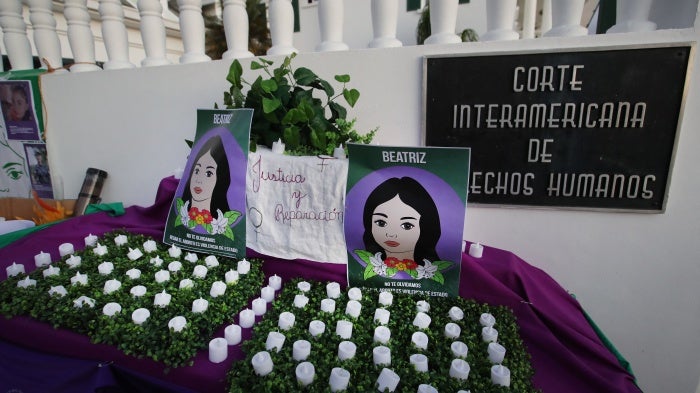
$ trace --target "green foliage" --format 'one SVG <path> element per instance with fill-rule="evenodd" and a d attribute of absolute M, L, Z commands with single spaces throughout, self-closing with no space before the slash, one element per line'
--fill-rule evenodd
<path fill-rule="evenodd" d="M 263 72 L 251 84 L 243 78 L 243 68 L 238 60 L 233 60 L 226 79 L 230 84 L 229 90 L 224 92 L 224 103 L 227 108 L 254 108 L 251 130 L 251 150 L 255 150 L 258 144 L 271 147 L 274 142 L 280 139 L 285 143 L 286 152 L 291 155 L 331 155 L 336 147 L 352 142 L 369 144 L 378 130 L 375 129 L 364 135 L 360 135 L 355 129 L 355 119 L 347 120 L 347 108 L 339 102 L 341 97 L 350 107 L 354 107 L 360 96 L 360 92 L 356 89 L 346 86 L 350 81 L 350 75 L 336 75 L 334 80 L 342 84 L 339 94 L 329 82 L 321 78 L 310 69 L 303 67 L 292 69 L 291 62 L 296 54 L 292 54 L 284 59 L 281 65 L 274 69 L 272 61 L 262 58 L 252 61 L 250 66 L 251 70 L 259 70 Z M 248 87 L 247 92 L 243 93 L 244 85 Z"/>
<path fill-rule="evenodd" d="M 427 38 L 431 35 L 430 14 L 429 0 L 421 12 L 416 29 L 416 41 L 418 45 L 422 45 Z M 478 33 L 474 30 L 470 28 L 465 28 L 460 34 L 461 42 L 477 42 L 479 39 Z"/>

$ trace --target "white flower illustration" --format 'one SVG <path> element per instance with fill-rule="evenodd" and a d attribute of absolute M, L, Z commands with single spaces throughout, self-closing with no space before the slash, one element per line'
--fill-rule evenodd
<path fill-rule="evenodd" d="M 428 278 L 432 278 L 437 270 L 438 272 L 438 267 L 437 265 L 433 265 L 429 260 L 425 259 L 423 260 L 424 264 L 423 266 L 418 266 L 416 270 L 417 270 L 417 279 Z"/>
<path fill-rule="evenodd" d="M 183 225 L 188 226 L 190 220 L 189 215 L 189 205 L 190 201 L 187 201 L 181 206 L 180 211 L 180 218 Z"/>
<path fill-rule="evenodd" d="M 226 218 L 221 210 L 217 208 L 217 218 L 211 221 L 212 229 L 212 234 L 221 234 L 225 232 L 228 226 L 228 218 Z"/>
<path fill-rule="evenodd" d="M 387 267 L 384 262 L 381 256 L 381 252 L 377 252 L 375 255 L 370 257 L 370 261 L 372 265 L 373 269 L 374 272 L 379 275 L 383 277 L 387 277 Z"/>

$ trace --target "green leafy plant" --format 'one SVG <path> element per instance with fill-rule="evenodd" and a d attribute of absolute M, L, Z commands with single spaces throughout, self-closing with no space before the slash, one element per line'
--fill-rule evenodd
<path fill-rule="evenodd" d="M 330 155 L 337 146 L 351 142 L 370 144 L 377 130 L 377 128 L 364 135 L 360 135 L 355 129 L 355 119 L 347 120 L 347 108 L 339 102 L 341 98 L 352 108 L 361 96 L 357 89 L 347 87 L 351 77 L 347 74 L 334 76 L 334 80 L 343 85 L 338 94 L 331 84 L 306 67 L 292 68 L 291 63 L 295 53 L 284 58 L 283 63 L 274 69 L 272 61 L 260 57 L 250 63 L 251 70 L 259 70 L 263 73 L 250 83 L 243 79 L 243 68 L 238 60 L 233 60 L 226 79 L 230 84 L 229 90 L 224 92 L 224 103 L 227 108 L 254 108 L 251 130 L 251 150 L 255 151 L 258 144 L 271 147 L 274 142 L 280 140 L 285 143 L 286 151 L 291 155 Z M 244 84 L 249 88 L 244 95 Z"/>

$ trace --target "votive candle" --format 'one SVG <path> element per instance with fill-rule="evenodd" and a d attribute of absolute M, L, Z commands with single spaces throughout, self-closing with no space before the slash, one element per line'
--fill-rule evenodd
<path fill-rule="evenodd" d="M 357 301 L 360 301 L 362 298 L 362 292 L 359 288 L 355 287 L 348 289 L 348 295 L 349 299 Z"/>
<path fill-rule="evenodd" d="M 281 140 L 281 138 L 278 138 L 278 141 L 273 141 L 272 149 L 272 153 L 279 154 L 283 154 L 285 149 L 285 145 Z"/>
<path fill-rule="evenodd" d="M 66 295 L 67 291 L 63 285 L 58 285 L 60 286 L 52 286 L 49 290 L 48 292 L 50 296 L 55 296 L 62 297 Z"/>
<path fill-rule="evenodd" d="M 444 333 L 447 338 L 454 339 L 459 337 L 461 333 L 461 328 L 458 324 L 450 322 L 445 325 L 444 329 Z"/>
<path fill-rule="evenodd" d="M 141 285 L 139 285 L 132 287 L 130 290 L 130 294 L 135 297 L 139 297 L 144 296 L 147 290 L 146 287 Z"/>
<path fill-rule="evenodd" d="M 191 263 L 195 263 L 198 261 L 198 257 L 197 254 L 190 252 L 188 252 L 184 258 L 187 261 Z"/>
<path fill-rule="evenodd" d="M 274 301 L 274 298 L 275 290 L 272 286 L 268 285 L 268 286 L 262 288 L 261 291 L 261 298 L 265 300 L 268 304 Z"/>
<path fill-rule="evenodd" d="M 238 271 L 234 270 L 230 270 L 225 273 L 225 280 L 227 284 L 232 284 L 236 283 L 239 279 L 239 275 Z"/>
<path fill-rule="evenodd" d="M 297 284 L 297 287 L 300 291 L 305 292 L 309 292 L 311 288 L 311 284 L 305 281 L 302 281 Z"/>
<path fill-rule="evenodd" d="M 201 265 L 197 265 L 193 270 L 193 276 L 197 278 L 203 279 L 206 277 L 208 270 L 205 266 Z"/>
<path fill-rule="evenodd" d="M 143 248 L 145 252 L 149 253 L 153 252 L 157 250 L 157 243 L 153 240 L 148 240 L 143 243 Z"/>
<path fill-rule="evenodd" d="M 469 364 L 465 360 L 461 359 L 453 359 L 450 368 L 449 373 L 450 377 L 458 379 L 464 380 L 468 379 L 470 368 Z"/>
<path fill-rule="evenodd" d="M 494 364 L 499 364 L 503 362 L 506 352 L 506 348 L 500 344 L 493 342 L 488 344 L 487 352 L 489 360 Z"/>
<path fill-rule="evenodd" d="M 375 365 L 391 365 L 391 351 L 389 347 L 383 346 L 378 346 L 373 348 L 373 361 Z"/>
<path fill-rule="evenodd" d="M 329 379 L 329 383 L 331 392 L 337 392 L 341 391 L 346 390 L 349 383 L 350 377 L 350 372 L 344 369 L 339 367 L 334 367 L 331 371 Z"/>
<path fill-rule="evenodd" d="M 178 247 L 176 245 L 172 245 L 169 249 L 168 252 L 169 256 L 173 258 L 178 258 L 181 256 L 182 252 L 182 250 Z"/>
<path fill-rule="evenodd" d="M 22 288 L 27 288 L 32 286 L 36 286 L 36 280 L 32 279 L 28 276 L 23 279 L 18 281 L 17 283 L 17 287 Z"/>
<path fill-rule="evenodd" d="M 51 263 L 51 258 L 49 253 L 46 253 L 42 251 L 40 253 L 35 255 L 34 258 L 36 267 L 40 267 L 48 265 Z"/>
<path fill-rule="evenodd" d="M 96 245 L 97 243 L 98 237 L 90 233 L 89 235 L 84 238 L 84 243 L 86 247 L 92 247 Z"/>
<path fill-rule="evenodd" d="M 269 285 L 270 286 L 276 291 L 280 290 L 282 285 L 282 281 L 281 277 L 276 275 L 274 275 L 269 277 L 268 281 Z"/>
<path fill-rule="evenodd" d="M 236 345 L 240 343 L 242 339 L 242 330 L 240 325 L 235 324 L 231 324 L 226 327 L 224 331 L 226 340 L 229 345 Z"/>
<path fill-rule="evenodd" d="M 255 322 L 255 314 L 253 310 L 248 308 L 244 308 L 246 309 L 241 310 L 239 314 L 239 322 L 238 320 L 239 325 L 243 328 L 249 328 L 253 326 Z"/>
<path fill-rule="evenodd" d="M 132 314 L 132 320 L 135 324 L 140 325 L 144 323 L 150 316 L 150 312 L 148 309 L 144 308 L 140 308 L 135 310 Z"/>
<path fill-rule="evenodd" d="M 456 321 L 462 320 L 464 317 L 464 313 L 462 309 L 458 307 L 454 306 L 448 311 L 448 316 L 449 316 L 451 320 Z"/>
<path fill-rule="evenodd" d="M 384 291 L 379 293 L 378 302 L 383 306 L 389 306 L 392 304 L 393 300 L 393 296 L 392 292 Z"/>
<path fill-rule="evenodd" d="M 103 256 L 107 254 L 108 252 L 106 245 L 104 245 L 97 243 L 95 247 L 93 249 L 93 253 L 98 256 Z"/>
<path fill-rule="evenodd" d="M 251 360 L 252 365 L 256 374 L 260 376 L 264 376 L 268 374 L 273 370 L 274 366 L 272 359 L 268 351 L 260 351 L 253 356 Z"/>
<path fill-rule="evenodd" d="M 7 276 L 8 278 L 10 277 L 17 276 L 17 275 L 25 273 L 25 268 L 23 264 L 18 264 L 14 261 L 10 266 L 6 267 Z"/>
<path fill-rule="evenodd" d="M 487 326 L 482 328 L 482 340 L 485 342 L 496 342 L 498 337 L 498 331 L 492 327 L 491 326 Z"/>
<path fill-rule="evenodd" d="M 227 342 L 225 338 L 218 337 L 213 339 L 209 341 L 209 361 L 213 363 L 220 363 L 226 360 L 228 352 L 228 346 Z"/>
<path fill-rule="evenodd" d="M 226 284 L 222 281 L 214 281 L 210 289 L 210 296 L 213 298 L 224 295 L 226 290 Z"/>
<path fill-rule="evenodd" d="M 71 277 L 71 284 L 74 285 L 87 285 L 88 279 L 87 275 L 86 274 L 82 274 L 78 271 L 75 276 Z"/>
<path fill-rule="evenodd" d="M 319 320 L 312 320 L 309 324 L 308 332 L 314 337 L 318 337 L 319 336 L 325 332 L 325 327 L 326 327 L 325 323 Z"/>
<path fill-rule="evenodd" d="M 345 339 L 350 339 L 352 336 L 353 325 L 352 322 L 345 320 L 339 320 L 336 324 L 336 334 L 342 338 Z"/>
<path fill-rule="evenodd" d="M 208 308 L 208 302 L 206 299 L 200 298 L 199 299 L 195 299 L 192 304 L 192 312 L 195 313 L 201 313 L 205 312 Z"/>
<path fill-rule="evenodd" d="M 279 316 L 278 323 L 278 327 L 283 330 L 289 330 L 294 324 L 295 320 L 295 316 L 293 313 L 289 312 L 282 312 Z"/>
<path fill-rule="evenodd" d="M 307 359 L 310 354 L 311 349 L 311 345 L 309 341 L 305 340 L 298 340 L 293 343 L 293 359 L 296 361 L 303 361 Z"/>
<path fill-rule="evenodd" d="M 165 307 L 169 305 L 171 301 L 172 296 L 169 294 L 164 290 L 162 292 L 155 295 L 154 302 L 154 306 L 161 307 Z"/>
<path fill-rule="evenodd" d="M 416 309 L 419 313 L 420 312 L 426 313 L 430 311 L 430 305 L 427 301 L 423 300 L 421 300 L 416 302 Z"/>
<path fill-rule="evenodd" d="M 422 350 L 426 350 L 429 342 L 429 337 L 423 332 L 414 332 L 412 335 L 411 341 L 415 347 Z"/>
<path fill-rule="evenodd" d="M 237 262 L 237 271 L 241 274 L 245 274 L 249 273 L 250 269 L 250 262 L 248 261 L 245 258 Z"/>
<path fill-rule="evenodd" d="M 374 321 L 382 325 L 387 325 L 389 321 L 390 315 L 390 311 L 387 310 L 383 308 L 376 308 L 375 311 L 374 317 Z"/>
<path fill-rule="evenodd" d="M 453 354 L 456 358 L 466 358 L 468 354 L 468 347 L 464 342 L 460 341 L 453 341 L 450 347 Z"/>
<path fill-rule="evenodd" d="M 373 340 L 374 342 L 384 344 L 388 343 L 391 337 L 391 333 L 390 329 L 385 326 L 377 326 L 374 331 Z"/>
<path fill-rule="evenodd" d="M 121 246 L 127 243 L 128 239 L 127 236 L 122 234 L 123 235 L 119 235 L 114 238 L 114 241 L 117 246 Z"/>
<path fill-rule="evenodd" d="M 361 304 L 359 301 L 355 300 L 351 300 L 347 302 L 345 313 L 350 316 L 354 318 L 358 318 L 361 312 Z"/>
<path fill-rule="evenodd" d="M 488 313 L 485 313 L 481 314 L 480 319 L 479 321 L 481 325 L 485 327 L 490 326 L 494 326 L 496 322 L 495 318 L 492 314 Z"/>
<path fill-rule="evenodd" d="M 357 348 L 356 344 L 350 341 L 344 340 L 339 343 L 338 348 L 338 358 L 342 361 L 354 358 Z"/>
<path fill-rule="evenodd" d="M 335 299 L 339 297 L 341 292 L 339 283 L 337 282 L 331 282 L 326 285 L 326 289 L 327 297 L 331 299 Z"/>
<path fill-rule="evenodd" d="M 491 367 L 491 380 L 493 384 L 508 387 L 510 384 L 510 371 L 507 367 L 500 365 L 495 365 Z"/>
<path fill-rule="evenodd" d="M 108 280 L 104 283 L 103 292 L 105 294 L 110 294 L 118 290 L 121 286 L 121 282 L 115 279 L 112 279 Z"/>
<path fill-rule="evenodd" d="M 297 294 L 294 299 L 293 303 L 295 307 L 300 308 L 304 308 L 307 304 L 309 300 L 309 299 L 306 295 Z"/>
<path fill-rule="evenodd" d="M 74 252 L 74 247 L 72 243 L 61 243 L 58 248 L 60 257 L 75 253 Z"/>
<path fill-rule="evenodd" d="M 190 289 L 194 287 L 194 283 L 191 279 L 187 278 L 180 280 L 179 285 L 179 289 Z"/>
<path fill-rule="evenodd" d="M 168 264 L 168 270 L 171 272 L 175 273 L 181 270 L 182 268 L 182 263 L 179 261 L 173 261 Z"/>
<path fill-rule="evenodd" d="M 282 348 L 284 344 L 286 337 L 282 333 L 274 331 L 269 332 L 267 337 L 265 346 L 267 351 L 275 350 L 275 352 L 279 352 Z"/>
<path fill-rule="evenodd" d="M 112 262 L 105 261 L 105 262 L 100 263 L 98 266 L 98 272 L 102 275 L 107 275 L 111 274 L 114 268 L 114 266 Z"/>
<path fill-rule="evenodd" d="M 481 258 L 483 255 L 483 247 L 480 243 L 476 242 L 478 243 L 472 243 L 469 248 L 468 254 L 473 257 L 476 258 Z"/>
<path fill-rule="evenodd" d="M 430 326 L 431 320 L 430 316 L 423 312 L 418 312 L 415 317 L 412 324 L 420 329 L 426 329 Z"/>
<path fill-rule="evenodd" d="M 321 311 L 329 313 L 333 313 L 335 310 L 336 304 L 335 300 L 328 298 L 321 300 Z"/>
<path fill-rule="evenodd" d="M 255 315 L 257 316 L 261 316 L 265 314 L 267 310 L 267 301 L 261 297 L 254 299 L 252 302 L 252 311 L 253 309 Z"/>
<path fill-rule="evenodd" d="M 400 376 L 392 370 L 388 368 L 383 368 L 379 375 L 376 383 L 378 386 L 378 391 L 385 392 L 388 388 L 389 392 L 394 392 L 400 380 Z"/>
<path fill-rule="evenodd" d="M 103 308 L 103 314 L 107 316 L 111 317 L 120 312 L 121 312 L 122 308 L 121 305 L 115 302 L 108 302 Z"/>
<path fill-rule="evenodd" d="M 135 280 L 141 277 L 141 271 L 138 269 L 134 268 L 127 270 L 126 274 L 131 280 Z"/>
<path fill-rule="evenodd" d="M 170 329 L 171 329 L 175 332 L 181 332 L 186 326 L 187 322 L 185 317 L 183 316 L 176 316 L 171 319 L 168 323 L 169 330 Z"/>
<path fill-rule="evenodd" d="M 156 255 L 156 257 L 151 258 L 150 261 L 151 264 L 157 267 L 159 267 L 162 265 L 163 261 L 160 257 L 161 256 Z"/>
<path fill-rule="evenodd" d="M 82 260 L 80 256 L 72 255 L 70 257 L 66 259 L 66 264 L 70 267 L 68 268 L 73 268 L 77 267 L 81 265 L 81 260 Z"/>
<path fill-rule="evenodd" d="M 410 362 L 414 367 L 416 371 L 421 372 L 427 372 L 428 370 L 428 359 L 426 355 L 422 354 L 412 354 L 409 358 Z"/>
<path fill-rule="evenodd" d="M 170 280 L 170 272 L 166 270 L 161 270 L 155 273 L 155 279 L 157 283 L 162 283 Z"/>
<path fill-rule="evenodd" d="M 49 265 L 42 273 L 45 278 L 47 277 L 54 276 L 58 275 L 60 272 L 60 268 L 59 268 L 55 266 Z"/>
<path fill-rule="evenodd" d="M 421 384 L 418 386 L 417 393 L 438 393 L 438 390 L 432 386 L 427 384 Z"/>
<path fill-rule="evenodd" d="M 335 147 L 333 153 L 333 157 L 337 159 L 345 159 L 346 157 L 345 151 L 341 144 L 337 146 L 339 147 Z"/>
<path fill-rule="evenodd" d="M 127 257 L 132 261 L 133 261 L 137 260 L 143 256 L 143 252 L 139 249 L 137 248 L 133 249 L 129 248 L 129 253 L 128 251 Z"/>
<path fill-rule="evenodd" d="M 205 262 L 206 266 L 210 268 L 219 266 L 219 262 L 215 255 L 210 255 L 205 258 Z"/>
<path fill-rule="evenodd" d="M 315 376 L 315 368 L 313 364 L 305 361 L 300 363 L 295 369 L 295 373 L 297 380 L 297 382 L 303 386 L 306 386 L 312 383 Z"/>
<path fill-rule="evenodd" d="M 86 305 L 90 308 L 94 308 L 95 302 L 95 300 L 86 296 L 80 296 L 79 298 L 73 301 L 75 309 L 76 308 L 81 308 L 85 305 Z"/>

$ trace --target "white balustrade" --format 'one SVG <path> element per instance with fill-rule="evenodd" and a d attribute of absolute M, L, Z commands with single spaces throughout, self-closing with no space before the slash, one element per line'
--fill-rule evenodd
<path fill-rule="evenodd" d="M 269 8 L 268 12 L 269 16 L 270 31 L 272 46 L 268 49 L 267 54 L 272 56 L 277 55 L 288 55 L 292 53 L 299 52 L 293 46 L 294 16 L 293 6 L 290 0 L 270 0 Z"/>
<path fill-rule="evenodd" d="M 458 0 L 432 0 L 429 5 L 430 9 L 430 18 L 431 34 L 424 42 L 424 44 L 442 44 L 461 43 L 461 38 L 455 34 L 458 4 Z"/>
<path fill-rule="evenodd" d="M 27 36 L 26 24 L 22 16 L 22 5 L 20 0 L 2 0 L 0 3 L 0 26 L 3 32 L 3 39 L 8 58 L 13 70 L 20 70 L 33 69 L 33 62 L 31 46 Z"/>
<path fill-rule="evenodd" d="M 374 39 L 367 46 L 371 48 L 378 48 L 399 47 L 403 46 L 402 42 L 396 38 L 398 13 L 398 0 L 372 0 L 371 5 L 372 19 L 372 23 Z"/>
<path fill-rule="evenodd" d="M 548 31 L 552 28 L 552 0 L 542 0 L 542 10 L 540 30 L 541 34 L 542 35 Z"/>
<path fill-rule="evenodd" d="M 140 30 L 146 57 L 142 60 L 141 65 L 145 67 L 171 64 L 172 63 L 166 56 L 166 37 L 163 19 L 163 7 L 159 0 L 138 0 L 137 6 L 139 11 L 141 21 L 140 24 Z"/>
<path fill-rule="evenodd" d="M 184 53 L 180 58 L 180 63 L 193 63 L 210 61 L 212 59 L 205 54 L 205 28 L 202 13 L 202 0 L 176 0 L 180 11 L 180 27 L 184 49 Z"/>
<path fill-rule="evenodd" d="M 546 37 L 567 37 L 588 35 L 587 29 L 581 25 L 581 19 L 585 0 L 552 0 L 551 7 L 553 28 L 542 35 Z"/>
<path fill-rule="evenodd" d="M 319 0 L 318 5 L 318 16 L 322 42 L 316 46 L 316 51 L 322 52 L 335 51 L 341 51 L 349 49 L 348 45 L 342 42 L 343 30 L 344 8 L 343 0 Z"/>
<path fill-rule="evenodd" d="M 535 29 L 537 9 L 537 0 L 525 0 L 523 7 L 523 22 L 521 38 L 528 39 L 535 38 Z"/>
<path fill-rule="evenodd" d="M 70 46 L 74 59 L 74 63 L 70 68 L 70 72 L 81 72 L 102 70 L 95 63 L 95 53 L 94 38 L 90 26 L 91 19 L 87 9 L 87 0 L 65 0 L 64 5 L 64 13 L 67 23 L 67 33 Z"/>
<path fill-rule="evenodd" d="M 51 68 L 58 72 L 64 72 L 61 51 L 61 44 L 56 29 L 57 24 L 52 9 L 52 0 L 26 0 L 30 13 L 30 21 L 32 25 L 34 33 L 34 42 L 37 54 L 42 64 L 42 68 Z"/>
<path fill-rule="evenodd" d="M 128 36 L 126 28 L 124 24 L 124 12 L 120 0 L 99 0 L 99 11 L 102 21 L 102 33 L 108 58 L 102 67 L 106 70 L 113 69 L 136 68 L 129 60 Z"/>
<path fill-rule="evenodd" d="M 656 23 L 649 21 L 649 15 L 653 0 L 617 0 L 616 9 L 616 24 L 611 27 L 606 33 L 617 33 L 636 32 L 651 31 L 656 30 Z"/>
<path fill-rule="evenodd" d="M 519 34 L 513 28 L 517 4 L 517 0 L 489 0 L 487 3 L 487 32 L 480 37 L 480 41 L 494 41 L 515 40 L 519 39 Z"/>
<path fill-rule="evenodd" d="M 225 59 L 244 58 L 251 57 L 254 55 L 248 50 L 249 32 L 249 23 L 245 0 L 224 0 L 223 5 L 223 22 L 228 50 L 223 53 L 222 58 Z"/>

